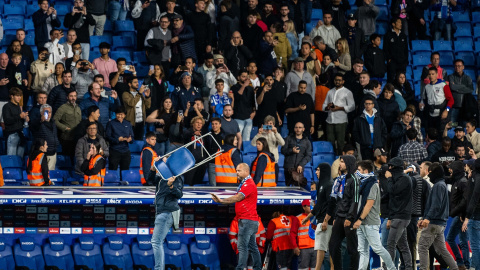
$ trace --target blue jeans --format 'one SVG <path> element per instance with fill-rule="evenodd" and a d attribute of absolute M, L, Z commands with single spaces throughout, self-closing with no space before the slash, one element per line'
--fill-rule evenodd
<path fill-rule="evenodd" d="M 252 119 L 249 118 L 244 120 L 236 119 L 235 119 L 237 122 L 239 126 L 240 132 L 242 136 L 242 140 L 245 141 L 250 141 L 251 131 L 253 126 Z"/>
<path fill-rule="evenodd" d="M 239 253 L 238 266 L 237 264 L 236 270 L 242 270 L 247 268 L 247 262 L 250 253 L 253 261 L 253 270 L 260 270 L 262 267 L 261 258 L 256 241 L 256 234 L 258 230 L 258 221 L 243 219 L 238 220 L 238 242 L 237 246 Z"/>
<path fill-rule="evenodd" d="M 163 244 L 166 236 L 173 224 L 173 218 L 172 213 L 168 212 L 166 213 L 162 213 L 157 215 L 155 221 L 155 225 L 151 241 L 152 246 L 154 255 L 155 263 L 155 270 L 164 270 L 165 266 L 165 257 Z"/>
<path fill-rule="evenodd" d="M 463 222 L 461 222 L 459 217 L 455 217 L 452 222 L 446 239 L 451 248 L 452 252 L 456 259 L 457 265 L 465 265 L 468 269 L 470 264 L 469 261 L 469 256 L 468 237 L 467 232 L 462 232 L 461 227 L 462 229 Z M 459 238 L 459 244 L 458 246 L 455 240 L 458 234 Z M 463 255 L 460 255 L 459 248 L 459 245 Z"/>
<path fill-rule="evenodd" d="M 467 230 L 470 241 L 470 247 L 472 251 L 471 266 L 471 267 L 478 268 L 480 267 L 480 220 L 476 220 L 470 219 L 468 225 L 468 230 Z"/>
<path fill-rule="evenodd" d="M 114 1 L 110 1 L 108 8 L 108 14 L 107 12 L 108 18 L 109 20 L 113 22 L 117 20 L 125 20 L 127 15 L 127 10 L 125 10 L 120 2 L 113 0 Z"/>
<path fill-rule="evenodd" d="M 365 270 L 368 268 L 370 256 L 369 255 L 369 246 L 371 246 L 372 250 L 378 255 L 382 258 L 386 265 L 388 270 L 395 270 L 396 268 L 393 263 L 392 259 L 390 255 L 380 241 L 380 237 L 379 233 L 380 225 L 361 225 L 357 231 L 358 243 L 358 250 L 360 255 L 359 264 L 359 270 Z"/>
<path fill-rule="evenodd" d="M 161 156 L 162 156 L 168 152 L 166 152 L 168 149 L 170 144 L 168 139 L 167 141 L 157 143 L 158 145 L 158 155 Z"/>
<path fill-rule="evenodd" d="M 24 154 L 24 146 L 22 145 L 20 145 L 20 137 L 17 133 L 13 133 L 8 136 L 7 143 L 7 155 L 15 155 L 19 156 L 23 158 Z"/>
<path fill-rule="evenodd" d="M 89 60 L 90 44 L 88 43 L 80 43 L 82 50 L 82 55 L 81 53 L 82 59 L 87 60 L 91 62 L 93 62 L 93 60 L 91 61 Z"/>

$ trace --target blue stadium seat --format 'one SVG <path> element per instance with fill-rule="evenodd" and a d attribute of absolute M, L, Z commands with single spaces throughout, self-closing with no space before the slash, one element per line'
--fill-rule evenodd
<path fill-rule="evenodd" d="M 285 156 L 283 154 L 279 153 L 279 159 L 277 163 L 278 163 L 279 167 L 283 167 L 284 166 L 284 162 Z"/>
<path fill-rule="evenodd" d="M 312 9 L 312 15 L 311 19 L 314 20 L 322 20 L 323 18 L 323 13 L 322 9 Z"/>
<path fill-rule="evenodd" d="M 433 51 L 442 52 L 453 52 L 451 41 L 435 40 L 437 41 L 433 41 Z"/>
<path fill-rule="evenodd" d="M 245 154 L 249 153 L 256 154 L 257 154 L 257 150 L 256 146 L 252 146 L 250 142 L 246 142 L 242 144 L 242 149 L 243 147 L 242 153 Z"/>
<path fill-rule="evenodd" d="M 30 46 L 34 46 L 35 44 L 35 38 L 34 34 L 28 34 L 25 38 L 24 42 L 26 42 L 24 43 Z"/>
<path fill-rule="evenodd" d="M 67 16 L 65 15 L 71 12 L 72 12 L 72 6 L 70 5 L 66 5 L 62 3 L 63 4 L 56 4 L 55 7 L 58 16 Z"/>
<path fill-rule="evenodd" d="M 23 180 L 23 175 L 21 169 L 17 168 L 4 168 L 3 170 L 4 184 L 7 185 L 20 185 L 22 180 Z"/>
<path fill-rule="evenodd" d="M 412 65 L 411 67 L 410 65 L 406 67 L 406 76 L 407 80 L 409 80 L 413 78 L 413 72 Z"/>
<path fill-rule="evenodd" d="M 195 160 L 192 154 L 189 150 L 184 147 L 177 149 L 171 154 L 166 163 L 161 160 L 156 163 L 156 167 L 159 172 L 165 180 L 173 176 L 182 174 L 195 165 Z"/>
<path fill-rule="evenodd" d="M 140 166 L 141 161 L 140 158 L 140 154 L 131 154 L 131 157 L 130 168 L 139 168 Z"/>
<path fill-rule="evenodd" d="M 475 70 L 471 69 L 466 69 L 465 68 L 464 73 L 467 75 L 471 77 L 474 82 L 475 82 L 476 74 Z"/>
<path fill-rule="evenodd" d="M 2 21 L 4 29 L 4 35 L 16 35 L 16 30 L 20 28 L 23 28 L 23 20 L 4 19 Z"/>
<path fill-rule="evenodd" d="M 24 30 L 28 33 L 26 34 L 30 34 L 34 35 L 34 25 L 32 19 L 24 19 Z"/>
<path fill-rule="evenodd" d="M 19 243 L 15 244 L 14 249 L 14 255 L 17 267 L 27 267 L 27 269 L 44 270 L 45 264 L 41 249 L 39 245 L 35 244 L 34 239 L 31 237 L 23 236 L 19 238 Z"/>
<path fill-rule="evenodd" d="M 452 19 L 453 17 L 454 22 L 470 22 L 469 12 L 454 11 L 452 14 Z"/>
<path fill-rule="evenodd" d="M 114 51 L 118 51 L 124 49 L 133 49 L 134 47 L 134 39 L 130 36 L 113 36 L 112 43 L 112 50 Z"/>
<path fill-rule="evenodd" d="M 149 65 L 147 64 L 134 64 L 136 72 L 137 72 L 137 76 L 141 78 L 148 76 L 149 69 Z"/>
<path fill-rule="evenodd" d="M 413 85 L 414 86 L 415 96 L 418 97 L 420 96 L 421 92 L 421 83 L 420 81 L 416 81 Z"/>
<path fill-rule="evenodd" d="M 38 10 L 39 10 L 39 9 L 38 5 L 27 5 L 26 8 L 26 14 L 25 14 L 28 18 L 32 18 L 31 17 L 33 14 L 34 13 Z"/>
<path fill-rule="evenodd" d="M 473 32 L 473 38 L 474 40 L 478 40 L 480 37 L 480 25 L 478 25 L 474 27 Z"/>
<path fill-rule="evenodd" d="M 1 237 L 0 238 L 0 269 L 9 270 L 14 270 L 15 268 L 15 264 L 12 250 L 11 246 L 7 245 L 5 238 Z"/>
<path fill-rule="evenodd" d="M 244 155 L 243 156 L 243 162 L 248 163 L 246 164 L 251 165 L 255 159 L 257 155 L 258 154 L 249 153 Z"/>
<path fill-rule="evenodd" d="M 305 188 L 309 189 L 312 182 L 313 180 L 314 182 L 314 171 L 317 169 L 315 168 L 305 168 L 304 172 L 304 176 L 307 180 L 307 186 Z"/>
<path fill-rule="evenodd" d="M 415 69 L 413 74 L 414 80 L 414 82 L 418 82 L 422 80 L 421 79 L 422 69 L 418 68 L 419 69 Z"/>
<path fill-rule="evenodd" d="M 480 52 L 480 39 L 479 39 L 474 42 L 475 52 L 476 53 Z"/>
<path fill-rule="evenodd" d="M 384 6 L 379 6 L 379 13 L 376 20 L 378 21 L 382 21 L 387 22 L 389 21 L 389 11 L 387 6 L 386 5 Z"/>
<path fill-rule="evenodd" d="M 472 25 L 477 26 L 480 22 L 480 12 L 478 11 L 474 12 L 472 12 L 472 22 L 471 20 Z M 480 2 L 480 1 L 476 1 L 479 2 Z"/>
<path fill-rule="evenodd" d="M 388 23 L 380 21 L 376 23 L 376 33 L 381 36 L 384 36 L 387 32 L 388 27 Z"/>
<path fill-rule="evenodd" d="M 98 49 L 94 51 L 90 51 L 89 56 L 89 61 L 92 62 L 93 62 L 94 59 L 101 57 L 101 53 L 98 50 Z"/>
<path fill-rule="evenodd" d="M 133 21 L 129 20 L 119 20 L 115 21 L 115 33 L 128 32 L 135 32 L 135 29 Z"/>
<path fill-rule="evenodd" d="M 195 235 L 195 241 L 190 244 L 190 255 L 192 263 L 192 270 L 203 269 L 195 265 L 202 265 L 209 268 L 211 270 L 220 270 L 220 263 L 218 254 L 217 250 L 215 246 L 211 241 L 210 237 L 207 235 Z"/>
<path fill-rule="evenodd" d="M 456 30 L 454 34 L 454 38 L 465 37 L 472 37 L 471 28 L 461 27 Z"/>
<path fill-rule="evenodd" d="M 90 37 L 90 50 L 93 51 L 97 50 L 98 46 L 99 48 L 100 43 L 105 42 L 109 43 L 111 46 L 112 42 L 112 38 L 109 36 L 95 36 L 95 35 Z"/>
<path fill-rule="evenodd" d="M 69 156 L 61 155 L 57 155 L 57 157 L 56 168 L 60 170 L 72 170 L 74 167 L 71 160 Z"/>
<path fill-rule="evenodd" d="M 130 63 L 132 63 L 132 57 L 130 52 L 128 51 L 113 51 L 109 53 L 112 59 L 116 60 L 121 57 L 126 59 L 127 64 Z"/>
<path fill-rule="evenodd" d="M 8 4 L 4 5 L 4 7 L 3 14 L 5 18 L 9 19 L 11 15 L 19 15 L 23 16 L 25 13 L 26 2 L 24 5 L 23 2 L 18 2 L 14 4 Z"/>
<path fill-rule="evenodd" d="M 315 27 L 318 22 L 318 20 L 313 20 L 313 18 L 311 22 L 306 24 L 306 33 L 310 33 L 313 28 Z"/>
<path fill-rule="evenodd" d="M 312 143 L 312 148 L 314 156 L 315 155 L 322 153 L 334 153 L 334 151 L 333 147 L 331 143 L 327 141 L 316 141 Z"/>
<path fill-rule="evenodd" d="M 120 183 L 120 178 L 119 174 L 117 170 L 106 170 L 106 173 L 104 179 L 104 186 L 118 186 Z"/>
<path fill-rule="evenodd" d="M 23 164 L 22 158 L 18 156 L 14 155 L 4 155 L 0 156 L 0 162 L 2 166 L 2 168 L 22 168 Z"/>
<path fill-rule="evenodd" d="M 146 57 L 145 52 L 141 51 L 136 51 L 134 52 L 133 53 L 133 61 L 138 64 L 142 64 L 147 65 L 149 63 L 147 58 Z"/>
<path fill-rule="evenodd" d="M 473 52 L 473 42 L 470 38 L 469 41 L 470 42 L 460 41 L 456 41 L 454 42 L 455 52 Z"/>
<path fill-rule="evenodd" d="M 440 54 L 440 60 L 441 66 L 445 68 L 447 66 L 453 66 L 454 57 L 453 53 L 447 52 Z"/>
<path fill-rule="evenodd" d="M 457 52 L 456 54 L 456 58 L 458 59 L 462 59 L 464 62 L 465 67 L 475 68 L 475 57 L 473 52 Z"/>
<path fill-rule="evenodd" d="M 413 58 L 413 65 L 414 69 L 422 69 L 429 64 L 430 64 L 430 53 L 424 52 L 422 53 L 420 53 Z"/>
<path fill-rule="evenodd" d="M 151 236 L 143 235 L 139 235 L 141 236 L 137 236 L 137 241 L 132 242 L 132 255 L 133 259 L 134 267 L 141 267 L 143 266 L 149 269 L 154 269 L 154 260 L 153 249 L 151 243 Z"/>
<path fill-rule="evenodd" d="M 99 244 L 95 244 L 93 237 L 85 236 L 80 236 L 78 240 L 74 245 L 73 250 L 75 265 L 80 266 L 85 266 L 93 270 L 103 270 L 103 266 L 104 266 L 101 252 Z"/>
<path fill-rule="evenodd" d="M 251 130 L 250 137 L 250 142 L 258 133 L 258 129 L 259 131 L 258 127 L 254 126 L 253 125 Z"/>
<path fill-rule="evenodd" d="M 55 183 L 55 185 L 64 185 L 64 183 L 69 176 L 70 176 L 69 171 L 65 170 L 50 170 L 49 173 L 51 181 Z"/>
<path fill-rule="evenodd" d="M 332 165 L 335 160 L 335 156 L 332 152 L 332 154 L 327 154 L 317 155 L 312 157 L 313 164 L 313 168 L 316 169 L 319 164 L 322 163 L 327 163 L 331 165 Z"/>
<path fill-rule="evenodd" d="M 191 262 L 187 246 L 186 244 L 182 243 L 180 237 L 176 235 L 167 235 L 164 243 L 165 261 L 166 269 L 168 265 L 172 265 L 181 269 L 191 269 Z"/>
<path fill-rule="evenodd" d="M 2 47 L 6 47 L 10 46 L 11 42 L 14 40 L 16 40 L 16 36 L 11 34 L 7 34 L 9 35 L 4 35 L 4 37 L 1 42 L 0 44 Z"/>
<path fill-rule="evenodd" d="M 74 262 L 70 247 L 64 243 L 64 238 L 57 236 L 49 236 L 49 243 L 44 246 L 43 249 L 46 267 L 56 267 L 59 269 L 74 269 Z"/>
<path fill-rule="evenodd" d="M 279 170 L 277 182 L 277 186 L 283 186 L 287 185 L 285 183 L 285 175 L 284 168 L 282 167 L 280 167 Z"/>
<path fill-rule="evenodd" d="M 118 269 L 129 270 L 133 270 L 133 261 L 131 255 L 130 250 L 128 245 L 123 243 L 123 238 L 120 236 L 113 235 L 108 237 L 108 241 L 103 245 L 102 249 L 104 257 L 105 266 L 105 270 L 113 270 Z M 109 267 L 112 265 L 119 268 Z"/>
<path fill-rule="evenodd" d="M 129 148 L 131 153 L 134 154 L 140 154 L 142 152 L 143 146 L 146 143 L 143 141 L 133 141 L 133 143 L 129 144 Z"/>
<path fill-rule="evenodd" d="M 386 6 L 388 5 L 386 0 L 376 0 L 375 3 L 376 6 Z"/>
<path fill-rule="evenodd" d="M 125 170 L 121 171 L 121 177 L 122 181 L 125 181 L 129 183 L 129 185 L 136 186 L 140 186 L 141 184 L 140 176 L 138 168 L 136 169 Z"/>

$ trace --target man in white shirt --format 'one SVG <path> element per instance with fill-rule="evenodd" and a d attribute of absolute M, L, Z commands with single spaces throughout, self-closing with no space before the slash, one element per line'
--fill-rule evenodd
<path fill-rule="evenodd" d="M 74 29 L 69 29 L 67 33 L 67 41 L 62 44 L 63 45 L 66 57 L 66 58 L 70 58 L 74 56 L 74 52 L 72 48 L 73 43 L 76 41 L 77 37 L 76 30 Z"/>
<path fill-rule="evenodd" d="M 224 82 L 224 87 L 223 92 L 229 93 L 231 87 L 237 83 L 235 76 L 231 73 L 224 61 L 224 57 L 220 54 L 214 54 L 214 65 L 215 69 L 207 73 L 206 78 L 206 85 L 210 90 L 209 96 L 216 94 L 215 81 L 221 78 Z"/>
<path fill-rule="evenodd" d="M 63 31 L 58 29 L 53 29 L 50 31 L 50 35 L 51 41 L 46 43 L 45 46 L 48 50 L 50 54 L 49 59 L 50 62 L 54 65 L 55 65 L 60 62 L 64 63 L 66 59 L 67 58 L 65 53 L 64 46 L 60 44 L 59 45 L 59 40 L 64 36 Z"/>
<path fill-rule="evenodd" d="M 324 11 L 323 18 L 323 25 L 321 20 L 318 22 L 317 26 L 312 29 L 309 35 L 312 41 L 314 37 L 319 36 L 323 37 L 324 40 L 326 45 L 327 45 L 331 48 L 336 48 L 335 44 L 337 40 L 341 38 L 341 36 L 338 30 L 332 24 L 332 19 L 333 21 L 332 15 L 330 11 Z"/>
<path fill-rule="evenodd" d="M 355 109 L 355 104 L 352 92 L 343 86 L 345 81 L 342 74 L 337 73 L 334 78 L 335 87 L 328 92 L 322 108 L 323 110 L 328 112 L 327 121 L 327 140 L 332 143 L 338 155 L 339 155 L 345 144 L 345 136 L 348 120 L 347 114 Z M 334 144 L 336 140 L 338 144 Z"/>

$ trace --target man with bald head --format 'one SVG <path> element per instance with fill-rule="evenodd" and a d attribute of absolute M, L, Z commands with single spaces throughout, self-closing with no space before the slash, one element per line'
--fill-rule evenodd
<path fill-rule="evenodd" d="M 1 116 L 2 109 L 4 105 L 8 103 L 9 99 L 9 93 L 7 85 L 9 81 L 7 77 L 6 70 L 9 60 L 9 56 L 5 53 L 1 53 L 0 56 L 0 122 L 3 123 L 3 119 Z"/>
<path fill-rule="evenodd" d="M 240 184 L 235 195 L 227 198 L 221 199 L 215 194 L 211 194 L 214 201 L 221 204 L 228 204 L 235 203 L 235 209 L 236 217 L 238 220 L 238 240 L 237 245 L 239 253 L 238 258 L 238 264 L 235 270 L 242 270 L 247 268 L 247 262 L 249 254 L 252 256 L 253 264 L 253 270 L 260 270 L 262 267 L 260 254 L 256 242 L 256 234 L 258 230 L 257 199 L 257 188 L 253 180 L 250 175 L 250 167 L 245 163 L 241 163 L 236 167 L 237 177 Z"/>
<path fill-rule="evenodd" d="M 243 69 L 247 64 L 249 60 L 253 58 L 252 52 L 245 46 L 240 32 L 236 31 L 232 33 L 232 37 L 228 45 L 225 50 L 225 58 L 229 69 L 232 74 L 237 78 L 239 71 Z"/>

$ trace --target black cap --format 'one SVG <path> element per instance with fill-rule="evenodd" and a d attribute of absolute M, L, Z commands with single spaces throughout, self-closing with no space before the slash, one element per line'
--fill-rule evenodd
<path fill-rule="evenodd" d="M 111 45 L 109 43 L 105 42 L 101 42 L 99 45 L 99 49 L 104 49 L 102 48 L 110 49 L 111 47 Z"/>
<path fill-rule="evenodd" d="M 172 20 L 173 19 L 179 19 L 183 20 L 183 19 L 182 15 L 181 15 L 177 13 L 173 16 Z"/>
<path fill-rule="evenodd" d="M 352 14 L 347 15 L 347 20 L 357 20 L 357 19 L 354 13 L 350 13 Z"/>
<path fill-rule="evenodd" d="M 463 127 L 461 126 L 457 126 L 456 128 L 455 126 L 454 132 L 460 131 L 464 131 Z"/>

